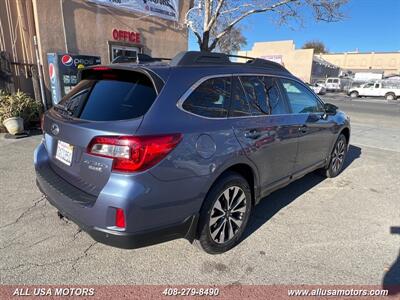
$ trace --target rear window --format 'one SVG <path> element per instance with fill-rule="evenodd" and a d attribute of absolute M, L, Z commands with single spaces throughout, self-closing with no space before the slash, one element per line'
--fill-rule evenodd
<path fill-rule="evenodd" d="M 136 72 L 116 70 L 108 70 L 100 72 L 94 71 L 79 83 L 60 103 L 61 108 L 68 111 L 70 115 L 82 119 L 96 121 L 111 121 L 131 119 L 143 116 L 148 110 L 158 95 L 151 81 L 146 75 Z"/>
<path fill-rule="evenodd" d="M 182 105 L 183 109 L 194 114 L 211 118 L 222 118 L 227 117 L 228 110 L 230 101 L 231 85 L 231 77 L 219 77 L 209 79 L 204 82 L 192 92 Z"/>

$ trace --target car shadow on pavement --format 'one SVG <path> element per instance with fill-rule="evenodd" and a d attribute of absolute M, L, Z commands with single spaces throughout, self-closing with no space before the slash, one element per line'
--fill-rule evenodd
<path fill-rule="evenodd" d="M 399 294 L 400 294 L 400 250 L 396 261 L 392 264 L 390 268 L 385 274 L 384 279 L 383 277 L 382 289 L 388 290 L 389 295 L 393 296 Z M 400 236 L 400 227 L 391 227 L 390 230 L 391 234 L 399 234 Z"/>
<path fill-rule="evenodd" d="M 359 147 L 350 144 L 346 157 L 343 168 L 344 171 L 352 162 L 360 157 L 362 153 L 362 149 Z"/>
<path fill-rule="evenodd" d="M 314 187 L 326 179 L 326 178 L 316 172 L 312 172 L 283 188 L 272 193 L 263 199 L 260 202 L 253 211 L 243 237 L 242 241 L 246 239 L 272 218 L 275 214 L 295 200 L 300 196 Z M 343 168 L 343 170 L 350 166 L 352 162 L 361 156 L 361 148 L 353 145 L 350 145 Z"/>

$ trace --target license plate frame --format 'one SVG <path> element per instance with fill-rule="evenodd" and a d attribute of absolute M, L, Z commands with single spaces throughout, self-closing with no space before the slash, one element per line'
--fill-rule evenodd
<path fill-rule="evenodd" d="M 70 166 L 72 165 L 72 161 L 74 149 L 73 145 L 70 144 L 60 140 L 58 140 L 57 145 L 56 153 L 55 158 L 59 161 L 68 166 Z"/>

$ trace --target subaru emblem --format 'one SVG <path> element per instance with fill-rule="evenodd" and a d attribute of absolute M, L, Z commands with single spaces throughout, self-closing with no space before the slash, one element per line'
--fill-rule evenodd
<path fill-rule="evenodd" d="M 57 124 L 53 123 L 51 126 L 51 131 L 53 135 L 58 135 L 59 131 L 59 126 Z"/>

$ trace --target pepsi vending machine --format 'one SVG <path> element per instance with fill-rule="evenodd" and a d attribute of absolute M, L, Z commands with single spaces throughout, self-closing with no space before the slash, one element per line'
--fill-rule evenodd
<path fill-rule="evenodd" d="M 52 102 L 53 105 L 58 104 L 63 97 L 78 83 L 78 72 L 85 67 L 100 64 L 101 60 L 99 56 L 77 55 L 66 54 L 48 53 L 47 55 L 51 88 Z"/>

